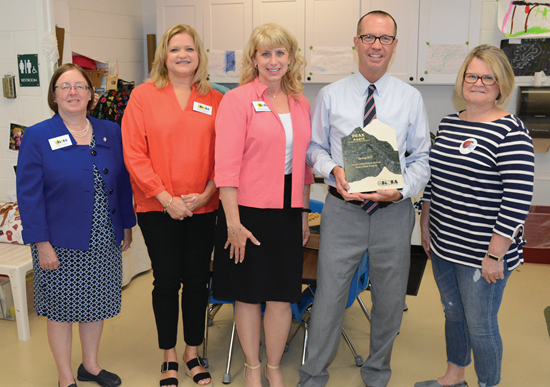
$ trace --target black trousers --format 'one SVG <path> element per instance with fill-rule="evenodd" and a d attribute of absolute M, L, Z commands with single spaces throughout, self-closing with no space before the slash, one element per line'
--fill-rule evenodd
<path fill-rule="evenodd" d="M 152 295 L 153 307 L 158 333 L 159 348 L 166 350 L 176 346 L 179 312 L 179 291 L 183 284 L 181 303 L 184 338 L 187 345 L 198 346 L 203 342 L 205 323 L 205 314 L 208 298 L 208 287 L 210 263 L 214 240 L 216 213 L 196 214 L 183 220 L 174 220 L 167 214 L 160 212 L 137 213 L 138 222 L 141 229 L 152 265 L 154 279 Z"/>

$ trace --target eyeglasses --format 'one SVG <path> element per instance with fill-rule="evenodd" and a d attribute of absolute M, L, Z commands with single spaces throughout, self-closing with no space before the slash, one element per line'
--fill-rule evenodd
<path fill-rule="evenodd" d="M 62 84 L 55 87 L 57 89 L 64 93 L 68 93 L 74 86 L 75 91 L 78 92 L 83 92 L 90 88 L 90 87 L 85 84 L 81 83 L 78 83 L 73 86 L 67 83 L 62 83 Z"/>
<path fill-rule="evenodd" d="M 496 81 L 497 82 L 496 78 L 490 75 L 479 76 L 475 74 L 471 73 L 465 73 L 464 76 L 464 82 L 468 83 L 469 84 L 474 84 L 479 80 L 477 79 L 481 79 L 482 84 L 486 86 L 490 86 L 495 85 Z"/>
<path fill-rule="evenodd" d="M 391 45 L 394 41 L 396 37 L 394 36 L 382 35 L 384 36 L 376 36 L 368 34 L 364 35 L 359 35 L 358 38 L 365 44 L 374 44 L 377 38 L 379 40 L 382 45 Z"/>

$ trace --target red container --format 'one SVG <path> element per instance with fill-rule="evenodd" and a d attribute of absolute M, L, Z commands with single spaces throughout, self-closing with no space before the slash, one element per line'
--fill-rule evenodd
<path fill-rule="evenodd" d="M 532 263 L 539 263 L 550 264 L 550 206 L 531 206 L 530 210 L 525 223 L 525 228 L 524 237 L 527 242 L 523 249 L 525 262 Z"/>

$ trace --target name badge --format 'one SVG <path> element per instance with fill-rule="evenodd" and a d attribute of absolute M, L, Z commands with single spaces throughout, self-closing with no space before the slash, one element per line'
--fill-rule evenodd
<path fill-rule="evenodd" d="M 209 115 L 212 115 L 212 107 L 195 101 L 193 105 L 193 110 L 195 111 Z"/>
<path fill-rule="evenodd" d="M 53 138 L 52 138 L 48 140 L 51 148 L 53 150 L 55 150 L 69 146 L 73 145 L 72 144 L 71 140 L 68 134 L 57 137 Z"/>
<path fill-rule="evenodd" d="M 252 103 L 256 112 L 260 112 L 264 111 L 267 112 L 271 111 L 269 107 L 267 106 L 265 102 L 261 101 L 253 101 Z"/>
<path fill-rule="evenodd" d="M 475 138 L 471 138 L 466 140 L 460 145 L 459 150 L 461 154 L 468 154 L 472 152 L 477 146 L 477 141 Z"/>

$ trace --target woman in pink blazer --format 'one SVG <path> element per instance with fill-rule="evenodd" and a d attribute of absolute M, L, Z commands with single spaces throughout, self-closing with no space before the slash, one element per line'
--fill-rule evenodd
<path fill-rule="evenodd" d="M 291 303 L 301 300 L 302 248 L 309 237 L 307 213 L 309 204 L 309 184 L 313 183 L 312 173 L 305 163 L 305 156 L 310 140 L 310 104 L 302 94 L 301 75 L 305 61 L 299 53 L 296 39 L 280 25 L 266 24 L 254 29 L 243 55 L 240 87 L 227 93 L 220 105 L 216 121 L 215 181 L 220 190 L 221 201 L 216 239 L 214 266 L 214 297 L 235 301 L 235 319 L 240 340 L 246 357 L 245 370 L 246 387 L 261 386 L 261 374 L 259 356 L 261 321 L 261 304 L 266 303 L 264 327 L 267 356 L 266 376 L 272 386 L 285 386 L 279 367 L 291 323 Z"/>

